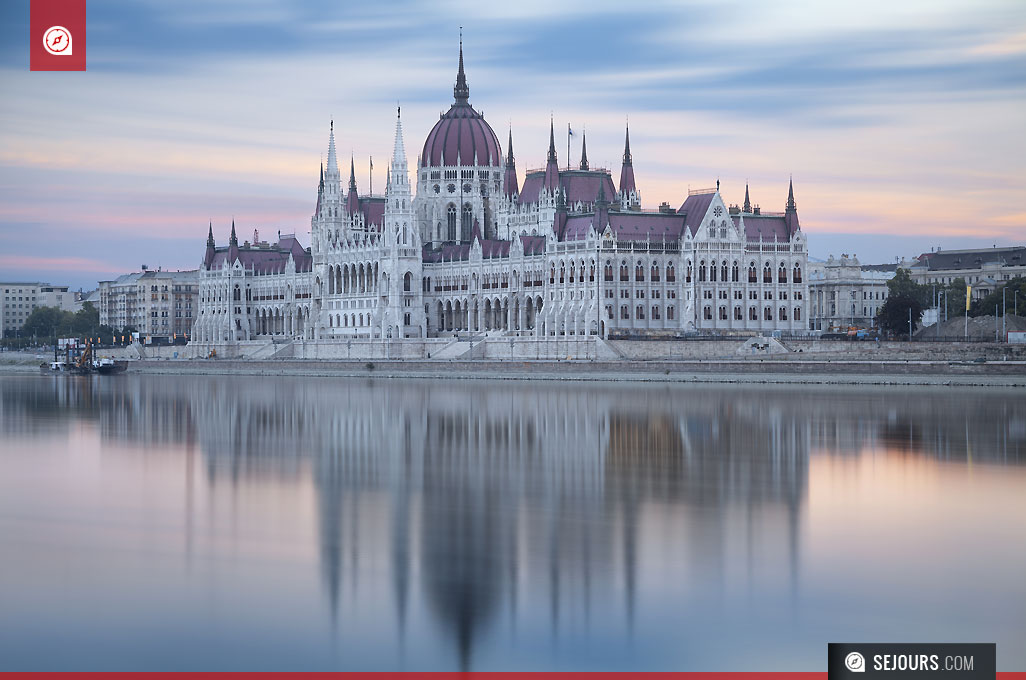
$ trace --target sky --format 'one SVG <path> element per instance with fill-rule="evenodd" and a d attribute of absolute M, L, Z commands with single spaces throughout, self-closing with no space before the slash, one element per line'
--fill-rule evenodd
<path fill-rule="evenodd" d="M 619 176 L 625 122 L 629 119 L 635 171 L 645 208 L 682 204 L 689 189 L 720 186 L 727 203 L 742 203 L 746 181 L 753 201 L 767 211 L 783 210 L 790 176 L 812 257 L 854 253 L 865 263 L 892 261 L 938 248 L 983 247 L 1026 243 L 1026 1 L 949 0 L 615 2 L 596 0 L 492 2 L 362 2 L 271 0 L 88 0 L 88 71 L 29 72 L 29 1 L 0 2 L 0 280 L 38 280 L 84 288 L 142 266 L 187 269 L 199 266 L 210 220 L 218 243 L 225 243 L 234 218 L 242 238 L 295 232 L 306 245 L 331 119 L 343 162 L 353 155 L 360 192 L 368 191 L 369 158 L 377 158 L 373 190 L 382 191 L 399 102 L 411 168 L 430 128 L 451 103 L 461 25 L 470 95 L 504 144 L 511 126 L 519 173 L 544 165 L 550 116 L 555 120 L 560 163 L 566 164 L 566 123 L 587 134 L 589 160 Z"/>

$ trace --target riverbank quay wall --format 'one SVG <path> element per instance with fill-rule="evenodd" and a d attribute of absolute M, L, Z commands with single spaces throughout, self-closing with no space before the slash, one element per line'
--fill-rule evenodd
<path fill-rule="evenodd" d="M 212 356 L 219 359 L 272 360 L 300 359 L 313 360 L 500 360 L 527 361 L 538 360 L 663 361 L 752 359 L 798 361 L 826 360 L 945 361 L 1007 361 L 1026 360 L 1026 345 L 972 342 L 859 342 L 813 339 L 774 341 L 767 339 L 606 340 L 595 337 L 534 338 L 497 335 L 393 341 L 371 340 L 329 341 L 292 341 L 280 343 L 253 341 L 204 346 L 166 347 L 131 347 L 100 351 L 100 355 L 123 359 L 206 359 Z"/>
<path fill-rule="evenodd" d="M 338 378 L 384 378 L 558 380 L 649 382 L 777 383 L 858 385 L 936 385 L 1026 388 L 1026 362 L 967 363 L 935 361 L 821 361 L 749 360 L 712 361 L 706 360 L 636 362 L 632 361 L 554 360 L 529 361 L 460 360 L 322 361 L 298 360 L 215 360 L 190 361 L 144 360 L 134 362 L 131 371 L 142 374 L 199 375 L 316 376 Z"/>

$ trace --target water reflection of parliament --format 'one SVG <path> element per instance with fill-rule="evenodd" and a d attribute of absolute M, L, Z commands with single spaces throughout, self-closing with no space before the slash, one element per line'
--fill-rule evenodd
<path fill-rule="evenodd" d="M 333 617 L 345 606 L 344 578 L 357 579 L 360 552 L 386 554 L 400 632 L 404 629 L 411 588 L 420 588 L 425 602 L 455 642 L 461 665 L 467 668 L 475 640 L 502 609 L 515 608 L 526 584 L 533 598 L 544 592 L 552 624 L 615 598 L 626 621 L 633 621 L 643 516 L 679 530 L 688 567 L 715 579 L 723 570 L 729 535 L 773 535 L 787 545 L 768 555 L 741 549 L 748 560 L 778 560 L 774 568 L 797 579 L 801 510 L 807 494 L 809 455 L 857 456 L 866 449 L 945 460 L 1020 464 L 1026 461 L 1026 400 L 977 393 L 949 392 L 919 400 L 894 392 L 646 387 L 564 384 L 429 382 L 245 379 L 156 381 L 127 379 L 120 384 L 82 381 L 51 381 L 24 409 L 37 409 L 53 399 L 53 408 L 99 419 L 102 436 L 148 444 L 188 444 L 201 450 L 209 484 L 312 474 L 316 491 L 322 576 Z M 12 412 L 19 400 L 8 388 L 3 396 L 4 430 L 25 421 Z"/>

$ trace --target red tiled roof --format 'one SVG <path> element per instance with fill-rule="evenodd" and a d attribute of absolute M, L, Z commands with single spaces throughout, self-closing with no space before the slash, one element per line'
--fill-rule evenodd
<path fill-rule="evenodd" d="M 267 248 L 262 248 L 250 246 L 242 246 L 237 248 L 237 258 L 245 268 L 262 275 L 278 273 L 284 273 L 290 253 L 293 258 L 298 272 L 307 272 L 312 270 L 312 256 L 299 242 L 294 235 L 287 235 L 280 238 L 278 243 Z M 225 260 L 229 258 L 229 247 L 216 248 L 209 269 L 220 268 Z"/>

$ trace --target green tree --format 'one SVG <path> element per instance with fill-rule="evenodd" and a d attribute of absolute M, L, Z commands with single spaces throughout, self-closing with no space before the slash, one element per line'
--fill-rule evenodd
<path fill-rule="evenodd" d="M 77 335 L 86 336 L 95 335 L 99 328 L 99 312 L 91 303 L 85 302 L 79 311 L 73 314 L 72 327 Z"/>
<path fill-rule="evenodd" d="M 888 297 L 895 296 L 901 296 L 916 299 L 922 308 L 932 304 L 931 300 L 933 291 L 931 286 L 919 284 L 912 280 L 909 269 L 899 268 L 894 276 L 887 282 L 888 290 Z"/>
<path fill-rule="evenodd" d="M 971 303 L 969 314 L 971 316 L 993 315 L 996 308 L 1000 310 L 1002 303 L 1002 293 L 1004 289 L 1004 311 L 998 311 L 1002 314 L 1006 313 L 1014 314 L 1018 305 L 1019 315 L 1026 315 L 1026 278 L 1018 277 L 1010 280 L 985 297 Z M 1018 302 L 1016 305 L 1016 297 L 1018 297 Z"/>
<path fill-rule="evenodd" d="M 901 293 L 893 295 L 889 295 L 883 306 L 881 306 L 876 318 L 876 323 L 881 330 L 891 335 L 908 337 L 910 314 L 912 323 L 912 333 L 919 328 L 923 313 L 923 305 L 917 297 L 906 293 Z"/>
<path fill-rule="evenodd" d="M 959 277 L 943 287 L 942 306 L 942 311 L 945 312 L 948 319 L 955 318 L 964 314 L 965 310 L 966 288 L 966 283 L 963 278 Z"/>
<path fill-rule="evenodd" d="M 909 335 L 909 316 L 911 311 L 912 325 L 912 333 L 920 326 L 924 309 L 932 303 L 932 287 L 919 284 L 912 280 L 909 270 L 900 267 L 888 282 L 888 298 L 879 310 L 876 319 L 877 326 L 882 330 L 893 335 Z"/>
<path fill-rule="evenodd" d="M 70 314 L 66 313 L 55 307 L 38 307 L 32 311 L 23 324 L 21 333 L 23 337 L 32 336 L 39 338 L 51 338 L 68 329 Z"/>

